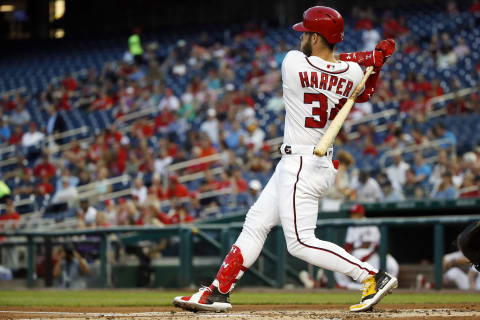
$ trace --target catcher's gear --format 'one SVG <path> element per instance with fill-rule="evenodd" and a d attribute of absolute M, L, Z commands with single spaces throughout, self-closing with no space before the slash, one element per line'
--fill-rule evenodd
<path fill-rule="evenodd" d="M 295 30 L 301 32 L 311 32 L 318 33 L 324 37 L 328 43 L 334 44 L 343 41 L 344 35 L 344 21 L 339 12 L 332 8 L 321 6 L 315 6 L 306 10 L 303 15 L 303 21 L 296 24 L 292 28 Z"/>
<path fill-rule="evenodd" d="M 465 256 L 467 258 L 468 258 L 478 271 L 480 271 L 480 220 L 470 225 L 466 228 L 458 235 L 457 239 L 457 243 L 458 247 Z"/>

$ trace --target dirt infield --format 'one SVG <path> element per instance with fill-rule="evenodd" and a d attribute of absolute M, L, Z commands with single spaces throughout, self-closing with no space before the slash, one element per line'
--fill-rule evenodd
<path fill-rule="evenodd" d="M 394 319 L 406 319 L 410 320 L 425 319 L 443 319 L 480 319 L 480 305 L 474 304 L 462 304 L 436 305 L 432 304 L 392 305 L 384 304 L 376 307 L 374 311 L 356 314 L 348 312 L 348 305 L 242 305 L 234 306 L 234 310 L 228 313 L 189 313 L 173 307 L 68 307 L 0 307 L 0 319 L 45 319 L 90 320 L 95 319 L 118 320 L 130 319 L 139 320 L 164 319 L 178 320 L 191 319 L 231 319 L 254 320 L 299 319 L 335 320 Z"/>

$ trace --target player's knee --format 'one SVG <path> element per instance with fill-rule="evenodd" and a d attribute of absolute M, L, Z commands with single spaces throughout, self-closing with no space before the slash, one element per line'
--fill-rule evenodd
<path fill-rule="evenodd" d="M 296 248 L 295 242 L 293 241 L 288 241 L 287 239 L 287 250 L 290 255 L 295 256 Z"/>
<path fill-rule="evenodd" d="M 304 256 L 305 252 L 304 248 L 305 248 L 301 243 L 296 240 L 294 241 L 288 241 L 287 244 L 287 250 L 289 253 L 291 255 L 297 258 L 304 260 Z"/>

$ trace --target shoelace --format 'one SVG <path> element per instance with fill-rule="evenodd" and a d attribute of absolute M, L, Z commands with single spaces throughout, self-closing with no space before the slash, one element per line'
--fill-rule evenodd
<path fill-rule="evenodd" d="M 208 286 L 203 286 L 203 284 L 199 290 L 201 292 L 207 291 L 212 292 L 211 288 Z"/>

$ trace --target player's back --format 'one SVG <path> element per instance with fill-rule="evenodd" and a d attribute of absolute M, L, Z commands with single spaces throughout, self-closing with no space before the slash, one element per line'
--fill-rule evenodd
<path fill-rule="evenodd" d="M 331 122 L 363 77 L 363 73 L 359 65 L 354 62 L 346 62 L 332 63 L 315 56 L 306 57 L 301 51 L 293 50 L 288 52 L 282 64 L 283 96 L 286 112 L 284 143 L 292 145 L 316 145 L 320 140 Z"/>

